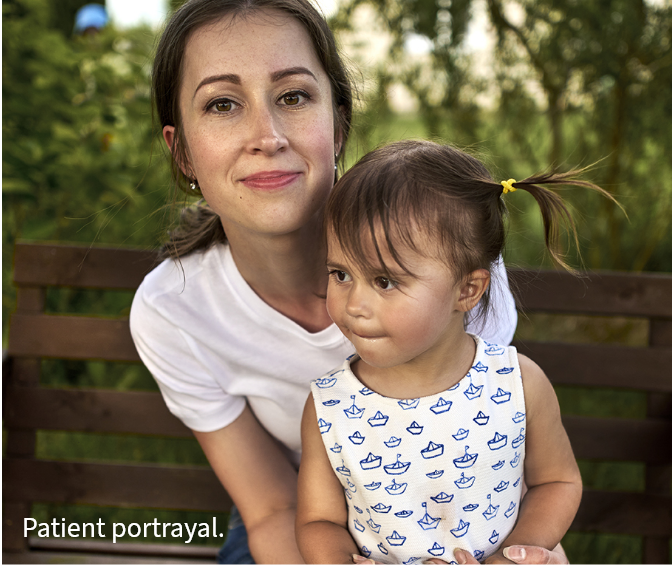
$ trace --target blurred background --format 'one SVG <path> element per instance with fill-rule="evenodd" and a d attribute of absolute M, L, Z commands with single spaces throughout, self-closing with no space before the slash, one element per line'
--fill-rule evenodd
<path fill-rule="evenodd" d="M 672 0 L 325 0 L 321 5 L 348 59 L 359 94 L 347 158 L 349 165 L 380 143 L 411 137 L 449 142 L 477 153 L 498 177 L 519 179 L 552 166 L 565 169 L 597 163 L 588 175 L 622 202 L 628 216 L 605 199 L 581 190 L 566 190 L 580 235 L 583 266 L 587 269 L 672 272 L 672 21 Z M 159 127 L 152 122 L 149 75 L 154 46 L 164 18 L 182 2 L 178 0 L 108 0 L 81 16 L 82 0 L 3 0 L 3 192 L 2 209 L 3 347 L 6 343 L 8 315 L 13 311 L 12 252 L 16 238 L 157 248 L 174 220 L 175 209 L 166 206 L 173 193 Z M 195 441 L 59 433 L 38 435 L 38 456 L 51 459 L 120 460 L 165 463 L 207 463 Z M 647 325 L 633 318 L 522 317 L 517 331 L 518 340 L 606 341 L 628 345 L 647 345 Z M 156 390 L 153 380 L 141 366 L 44 360 L 44 386 L 86 386 L 98 388 Z M 511 266 L 551 267 L 543 249 L 540 217 L 530 196 L 517 194 L 508 203 L 511 217 L 505 262 Z M 640 539 L 569 533 L 564 542 L 572 563 L 631 563 L 639 561 Z M 568 387 L 558 392 L 564 412 L 605 416 L 642 417 L 646 402 L 635 393 L 605 391 L 590 395 Z M 169 512 L 58 507 L 38 504 L 34 513 L 40 523 L 56 516 L 80 523 L 106 514 L 110 522 L 200 522 L 199 512 L 188 519 Z M 133 294 L 61 290 L 47 297 L 52 310 L 117 315 L 127 313 Z M 638 464 L 580 463 L 587 487 L 631 490 L 643 487 L 643 470 Z M 578 267 L 581 261 L 574 250 L 569 262 Z"/>

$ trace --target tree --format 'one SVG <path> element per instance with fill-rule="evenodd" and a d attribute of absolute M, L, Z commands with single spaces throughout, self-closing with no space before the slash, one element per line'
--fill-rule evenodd
<path fill-rule="evenodd" d="M 571 199 L 585 218 L 579 228 L 589 252 L 585 260 L 593 268 L 672 270 L 672 242 L 667 236 L 667 221 L 672 213 L 671 153 L 672 131 L 666 127 L 672 104 L 672 5 L 624 0 L 486 0 L 487 12 L 497 43 L 494 52 L 494 77 L 489 81 L 476 76 L 472 56 L 465 50 L 465 37 L 477 0 L 349 0 L 334 21 L 340 30 L 352 27 L 352 16 L 362 5 L 372 6 L 393 38 L 388 60 L 374 71 L 380 85 L 401 82 L 415 95 L 428 136 L 441 136 L 461 145 L 486 142 L 508 178 L 520 171 L 522 176 L 550 165 L 561 168 L 601 161 L 591 175 L 626 205 L 630 221 L 612 203 L 585 193 L 573 193 Z M 410 33 L 427 37 L 432 47 L 424 60 L 410 61 L 403 44 Z M 539 221 L 525 208 L 513 218 L 533 226 Z M 533 259 L 523 238 L 515 244 L 523 259 Z M 490 106 L 477 103 L 479 97 L 495 102 Z M 376 106 L 386 99 L 383 93 L 376 98 Z"/>
<path fill-rule="evenodd" d="M 67 37 L 50 25 L 49 0 L 16 0 L 3 4 L 3 308 L 5 315 L 12 303 L 10 280 L 13 242 L 18 238 L 134 244 L 156 246 L 162 227 L 161 216 L 153 215 L 165 204 L 168 174 L 160 155 L 152 161 L 152 152 L 158 153 L 152 124 L 149 79 L 149 67 L 154 35 L 146 28 L 120 32 L 108 26 L 98 35 L 91 37 Z"/>

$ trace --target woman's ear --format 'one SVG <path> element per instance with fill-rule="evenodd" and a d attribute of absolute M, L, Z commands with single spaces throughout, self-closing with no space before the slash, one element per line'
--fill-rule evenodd
<path fill-rule="evenodd" d="M 164 140 L 166 143 L 171 154 L 173 153 L 173 147 L 175 132 L 175 127 L 170 125 L 166 125 L 162 131 Z"/>
<path fill-rule="evenodd" d="M 191 179 L 195 178 L 195 177 L 189 164 L 184 162 L 186 159 L 177 147 L 179 141 L 176 137 L 175 126 L 168 125 L 163 128 L 162 132 L 164 140 L 175 162 L 179 165 L 180 169 L 185 176 Z"/>
<path fill-rule="evenodd" d="M 460 288 L 460 294 L 458 302 L 460 311 L 467 312 L 476 306 L 487 289 L 490 282 L 490 274 L 488 270 L 484 269 L 478 269 L 468 274 L 464 280 Z"/>

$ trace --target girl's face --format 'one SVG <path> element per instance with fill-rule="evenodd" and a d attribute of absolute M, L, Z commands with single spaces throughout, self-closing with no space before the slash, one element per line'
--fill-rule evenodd
<path fill-rule="evenodd" d="M 319 61 L 307 32 L 299 22 L 283 13 L 272 10 L 263 10 L 244 17 L 227 17 L 196 31 L 188 41 L 184 57 L 180 107 L 189 163 L 180 165 L 187 176 L 196 179 L 208 204 L 220 217 L 229 238 L 235 233 L 287 234 L 300 229 L 312 219 L 318 219 L 325 200 L 333 184 L 336 145 L 330 82 Z M 165 126 L 164 137 L 170 148 L 175 134 L 174 126 Z"/>
<path fill-rule="evenodd" d="M 433 359 L 433 355 L 445 352 L 445 346 L 463 331 L 464 302 L 461 291 L 450 270 L 443 262 L 422 255 L 406 247 L 396 247 L 406 266 L 415 276 L 405 274 L 388 252 L 381 251 L 384 262 L 392 274 L 390 279 L 381 269 L 380 274 L 365 274 L 347 258 L 334 235 L 329 233 L 327 263 L 330 274 L 327 295 L 327 309 L 331 317 L 346 337 L 352 342 L 363 361 L 376 368 L 389 368 Z M 373 265 L 376 258 L 372 241 L 367 248 Z M 421 250 L 431 250 L 428 242 Z"/>

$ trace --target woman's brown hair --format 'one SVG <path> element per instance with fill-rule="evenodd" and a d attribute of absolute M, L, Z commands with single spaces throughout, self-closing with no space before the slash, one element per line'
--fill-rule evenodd
<path fill-rule="evenodd" d="M 504 250 L 506 207 L 502 195 L 504 188 L 501 182 L 496 182 L 482 163 L 474 157 L 453 147 L 432 142 L 409 140 L 390 144 L 368 153 L 337 182 L 327 202 L 325 220 L 327 231 L 332 231 L 347 257 L 366 273 L 382 270 L 389 273 L 381 251 L 387 251 L 402 270 L 412 275 L 398 251 L 398 243 L 424 255 L 430 255 L 446 262 L 458 283 L 474 270 L 482 268 L 490 271 Z M 576 230 L 571 214 L 559 196 L 541 185 L 569 184 L 592 188 L 613 200 L 612 196 L 595 184 L 576 178 L 584 169 L 562 173 L 554 172 L 533 176 L 512 184 L 513 191 L 521 189 L 530 193 L 538 203 L 542 215 L 546 245 L 553 259 L 562 266 L 571 270 L 565 262 L 560 245 L 560 228 L 565 225 L 576 238 Z M 426 240 L 417 238 L 419 232 L 438 244 L 433 250 L 419 250 Z M 365 245 L 371 241 L 377 254 L 377 263 L 371 261 L 365 252 Z M 479 315 L 485 315 L 489 308 L 489 289 L 483 298 Z"/>
<path fill-rule="evenodd" d="M 199 187 L 191 188 L 191 182 L 180 168 L 180 164 L 188 163 L 180 113 L 179 101 L 184 55 L 189 38 L 199 29 L 227 16 L 244 17 L 264 9 L 274 9 L 289 15 L 301 23 L 311 39 L 317 56 L 329 78 L 331 86 L 335 128 L 342 140 L 340 159 L 344 156 L 344 149 L 350 130 L 353 100 L 351 82 L 346 68 L 339 54 L 335 39 L 324 18 L 309 0 L 188 0 L 172 16 L 167 24 L 159 41 L 153 67 L 152 80 L 152 92 L 156 113 L 161 129 L 168 125 L 176 127 L 171 153 L 173 178 L 177 189 L 193 196 L 201 196 Z M 169 241 L 161 251 L 162 259 L 169 256 L 178 257 L 226 240 L 223 228 L 216 214 L 203 201 L 183 210 L 178 227 L 171 232 Z"/>

